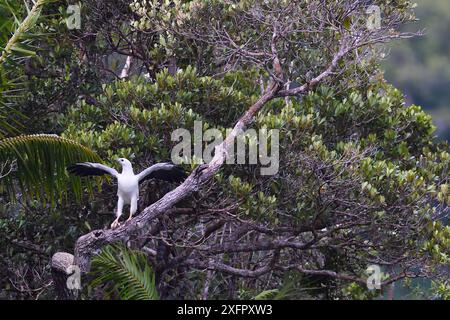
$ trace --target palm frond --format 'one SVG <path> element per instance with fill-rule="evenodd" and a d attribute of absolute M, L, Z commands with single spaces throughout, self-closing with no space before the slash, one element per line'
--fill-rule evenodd
<path fill-rule="evenodd" d="M 25 195 L 31 198 L 36 197 L 44 203 L 49 202 L 53 205 L 57 199 L 61 200 L 68 190 L 72 190 L 79 201 L 83 192 L 80 177 L 68 176 L 65 167 L 73 162 L 88 161 L 99 161 L 101 160 L 97 154 L 88 148 L 74 141 L 54 135 L 48 134 L 38 134 L 36 135 L 23 135 L 2 139 L 0 141 L 0 164 L 9 164 L 11 167 L 10 173 L 0 178 L 0 187 L 9 194 L 13 201 L 16 197 L 16 189 L 18 189 Z M 92 191 L 92 186 L 88 184 L 88 189 Z"/>
<path fill-rule="evenodd" d="M 280 292 L 280 290 L 278 289 L 269 289 L 271 290 L 266 290 L 261 292 L 254 297 L 255 300 L 274 300 Z"/>
<path fill-rule="evenodd" d="M 0 138 L 17 133 L 18 129 L 16 125 L 10 122 L 10 110 L 7 108 L 17 104 L 23 96 L 25 89 L 23 78 L 23 63 L 25 59 L 35 55 L 36 51 L 32 44 L 34 39 L 40 35 L 29 32 L 36 24 L 41 15 L 42 7 L 51 0 L 34 0 L 32 9 L 29 9 L 26 0 L 22 3 L 15 1 L 10 2 L 5 0 L 0 3 L 0 108 Z M 26 8 L 26 17 L 21 21 L 19 17 L 24 10 Z M 15 115 L 24 116 L 18 111 L 14 111 Z"/>
<path fill-rule="evenodd" d="M 121 300 L 156 300 L 160 298 L 156 289 L 155 277 L 150 265 L 148 263 L 144 254 L 136 251 L 132 251 L 122 246 L 115 246 L 109 245 L 104 248 L 101 253 L 93 258 L 91 272 L 95 279 L 91 282 L 91 286 L 96 287 L 101 285 L 105 286 L 104 289 L 108 294 L 113 295 L 117 293 Z"/>
<path fill-rule="evenodd" d="M 302 274 L 291 272 L 284 276 L 281 286 L 278 288 L 265 290 L 256 295 L 253 299 L 258 300 L 287 300 L 291 299 L 298 300 L 305 300 L 312 299 L 312 296 L 307 293 L 321 288 L 314 287 L 313 283 L 307 279 L 304 279 Z M 302 284 L 301 288 L 297 284 Z"/>
<path fill-rule="evenodd" d="M 21 45 L 21 41 L 27 31 L 35 25 L 41 13 L 42 6 L 49 0 L 37 0 L 34 4 L 31 10 L 28 11 L 28 15 L 26 17 L 19 25 L 11 37 L 6 44 L 4 48 L 0 57 L 0 65 L 4 63 L 10 54 L 14 51 L 24 54 L 29 56 L 34 54 L 34 52 L 23 48 Z"/>

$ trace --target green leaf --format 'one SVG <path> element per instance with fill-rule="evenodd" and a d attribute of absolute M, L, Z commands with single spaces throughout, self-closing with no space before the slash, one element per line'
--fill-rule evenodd
<path fill-rule="evenodd" d="M 25 56 L 32 56 L 36 55 L 36 52 L 23 48 L 20 44 L 16 44 L 10 49 L 13 51 L 24 55 Z"/>
<path fill-rule="evenodd" d="M 347 30 L 349 30 L 351 26 L 351 17 L 348 16 L 344 19 L 343 24 L 344 28 Z"/>
<path fill-rule="evenodd" d="M 143 253 L 136 251 L 132 251 L 123 246 L 115 245 L 117 246 L 109 245 L 104 248 L 101 253 L 93 258 L 91 274 L 95 277 L 90 285 L 94 287 L 100 286 L 104 286 L 105 292 L 110 296 L 117 293 L 121 300 L 155 300 L 159 299 L 159 295 L 156 289 L 155 276 Z"/>
<path fill-rule="evenodd" d="M 270 289 L 272 290 L 267 290 L 263 291 L 256 296 L 255 297 L 254 299 L 257 300 L 270 300 L 274 298 L 279 292 L 279 289 Z"/>

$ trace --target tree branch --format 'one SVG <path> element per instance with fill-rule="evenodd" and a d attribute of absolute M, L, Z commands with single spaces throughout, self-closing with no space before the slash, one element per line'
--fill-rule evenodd
<path fill-rule="evenodd" d="M 234 275 L 242 277 L 251 278 L 258 277 L 271 271 L 272 271 L 275 264 L 278 260 L 280 251 L 275 251 L 269 263 L 263 267 L 253 270 L 244 269 L 236 268 L 220 262 L 209 261 L 207 262 L 200 261 L 196 259 L 188 259 L 182 264 L 189 266 L 201 269 L 213 270 L 223 272 Z"/>

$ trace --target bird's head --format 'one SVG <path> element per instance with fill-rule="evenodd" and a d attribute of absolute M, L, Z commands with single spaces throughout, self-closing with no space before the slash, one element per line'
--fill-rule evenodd
<path fill-rule="evenodd" d="M 124 158 L 119 158 L 115 160 L 123 167 L 121 168 L 132 168 L 132 165 L 130 161 Z"/>

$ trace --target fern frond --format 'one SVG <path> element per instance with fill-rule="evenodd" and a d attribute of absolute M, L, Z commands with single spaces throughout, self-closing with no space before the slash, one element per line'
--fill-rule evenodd
<path fill-rule="evenodd" d="M 110 246 L 105 247 L 100 254 L 93 258 L 92 263 L 91 274 L 96 278 L 90 283 L 94 287 L 104 285 L 107 293 L 112 294 L 116 291 L 121 300 L 156 300 L 160 298 L 156 289 L 155 277 L 150 265 L 148 263 L 144 254 L 136 251 L 132 251 L 122 246 Z"/>
<path fill-rule="evenodd" d="M 0 164 L 10 164 L 12 167 L 11 173 L 0 179 L 0 186 L 9 194 L 11 199 L 15 200 L 17 188 L 30 198 L 36 197 L 44 203 L 49 202 L 53 205 L 57 199 L 61 200 L 63 196 L 68 190 L 72 190 L 79 201 L 83 192 L 80 177 L 68 176 L 66 170 L 66 166 L 74 162 L 87 161 L 101 161 L 98 155 L 88 148 L 74 141 L 51 134 L 38 134 L 36 135 L 21 135 L 0 140 Z M 93 187 L 88 185 L 89 191 Z"/>

